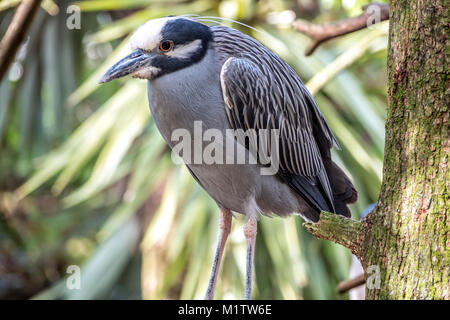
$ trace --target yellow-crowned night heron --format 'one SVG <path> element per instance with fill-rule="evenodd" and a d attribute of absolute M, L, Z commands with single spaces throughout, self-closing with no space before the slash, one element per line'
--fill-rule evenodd
<path fill-rule="evenodd" d="M 233 161 L 192 161 L 192 156 L 183 151 L 182 157 L 192 175 L 220 207 L 219 238 L 210 279 L 205 298 L 212 299 L 224 247 L 231 228 L 232 211 L 244 214 L 246 218 L 244 231 L 247 242 L 247 265 L 245 299 L 251 298 L 252 273 L 258 214 L 284 216 L 297 213 L 309 221 L 317 222 L 321 210 L 331 211 L 344 216 L 351 216 L 346 204 L 356 201 L 357 194 L 351 182 L 341 169 L 331 160 L 330 149 L 336 141 L 311 95 L 293 69 L 280 58 L 256 40 L 232 28 L 221 26 L 209 27 L 200 23 L 201 19 L 181 17 L 167 17 L 149 21 L 138 29 L 131 39 L 132 53 L 110 68 L 99 82 L 106 82 L 128 75 L 148 80 L 149 105 L 155 122 L 162 135 L 172 149 L 178 144 L 173 132 L 182 129 L 191 134 L 191 142 L 202 147 L 215 142 L 216 152 L 223 151 L 227 158 L 230 153 L 226 143 L 211 138 L 200 141 L 195 135 L 195 126 L 199 124 L 203 130 L 213 129 L 225 137 L 230 137 L 230 129 L 256 132 L 256 137 L 260 139 L 262 130 L 275 130 L 273 134 L 266 134 L 266 140 L 256 140 L 249 135 L 239 139 L 237 134 L 232 139 Z M 269 161 L 263 163 L 259 148 L 256 153 L 257 161 L 251 161 L 251 145 L 258 141 Z M 269 167 L 280 168 L 273 174 L 262 173 L 262 168 Z M 243 153 L 248 161 L 236 162 L 236 155 Z M 267 142 L 267 136 L 278 137 L 273 144 Z M 276 161 L 280 163 L 276 166 L 271 165 Z"/>

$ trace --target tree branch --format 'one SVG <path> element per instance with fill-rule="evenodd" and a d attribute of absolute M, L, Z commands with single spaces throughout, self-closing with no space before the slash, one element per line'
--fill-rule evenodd
<path fill-rule="evenodd" d="M 16 10 L 12 20 L 3 38 L 0 43 L 0 80 L 2 80 L 10 65 L 14 60 L 16 53 L 24 39 L 26 34 L 39 7 L 41 0 L 23 0 Z"/>
<path fill-rule="evenodd" d="M 309 46 L 305 52 L 306 56 L 310 56 L 319 45 L 326 41 L 352 32 L 360 30 L 379 22 L 389 19 L 389 4 L 371 3 L 362 7 L 363 13 L 356 17 L 345 19 L 330 23 L 322 24 L 315 24 L 302 20 L 298 20 L 293 23 L 294 28 L 298 31 L 308 36 L 312 40 Z"/>
<path fill-rule="evenodd" d="M 338 283 L 337 290 L 339 294 L 342 294 L 348 291 L 361 285 L 365 284 L 365 276 L 366 275 L 362 274 L 352 279 Z"/>
<path fill-rule="evenodd" d="M 324 211 L 322 211 L 320 215 L 320 220 L 316 223 L 304 223 L 303 225 L 307 231 L 308 231 L 318 238 L 326 239 L 339 244 L 349 249 L 359 258 L 361 246 L 364 236 L 364 227 L 362 222 L 344 217 L 339 215 Z"/>

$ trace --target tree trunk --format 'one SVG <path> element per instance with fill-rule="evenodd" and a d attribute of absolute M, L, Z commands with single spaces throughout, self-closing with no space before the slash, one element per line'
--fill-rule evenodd
<path fill-rule="evenodd" d="M 383 181 L 377 206 L 360 225 L 355 221 L 331 218 L 328 213 L 323 213 L 324 220 L 315 225 L 306 224 L 307 228 L 316 235 L 339 243 L 351 249 L 361 261 L 366 272 L 366 299 L 450 299 L 450 293 L 450 245 L 448 237 L 450 223 L 449 208 L 449 184 L 448 157 L 450 146 L 448 127 L 449 112 L 448 87 L 448 63 L 446 53 L 448 26 L 446 19 L 447 9 L 443 0 L 392 0 L 390 4 L 390 20 L 388 66 L 388 100 Z"/>

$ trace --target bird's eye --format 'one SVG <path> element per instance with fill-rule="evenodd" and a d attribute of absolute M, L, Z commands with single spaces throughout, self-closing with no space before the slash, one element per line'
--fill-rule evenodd
<path fill-rule="evenodd" d="M 166 52 L 170 51 L 173 47 L 174 44 L 173 41 L 167 40 L 163 41 L 162 41 L 159 46 L 160 51 L 165 52 Z"/>

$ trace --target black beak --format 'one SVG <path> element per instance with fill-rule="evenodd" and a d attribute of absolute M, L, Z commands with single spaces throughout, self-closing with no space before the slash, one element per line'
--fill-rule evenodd
<path fill-rule="evenodd" d="M 134 51 L 111 67 L 102 77 L 99 81 L 99 83 L 105 83 L 128 75 L 136 71 L 145 66 L 148 66 L 152 58 L 152 55 L 139 49 Z"/>

